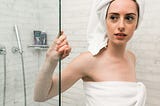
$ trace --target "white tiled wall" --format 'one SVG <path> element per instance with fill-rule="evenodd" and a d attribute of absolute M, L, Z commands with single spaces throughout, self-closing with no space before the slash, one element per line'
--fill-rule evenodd
<path fill-rule="evenodd" d="M 148 94 L 147 99 L 146 106 L 159 106 L 160 104 L 159 97 L 160 99 L 160 33 L 159 29 L 160 25 L 160 17 L 158 11 L 160 11 L 160 9 L 159 5 L 160 1 L 156 0 L 153 1 L 149 0 L 145 0 L 146 2 L 146 6 L 145 10 L 144 19 L 142 23 L 141 28 L 137 30 L 137 31 L 131 42 L 130 49 L 136 54 L 137 58 L 137 79 L 140 81 L 144 82 L 147 88 L 147 92 Z"/>
<path fill-rule="evenodd" d="M 10 51 L 12 47 L 17 45 L 15 34 L 13 30 L 13 25 L 16 24 L 19 26 L 19 30 L 22 41 L 23 49 L 25 73 L 26 73 L 27 93 L 27 106 L 58 106 L 58 98 L 56 97 L 44 103 L 37 103 L 33 101 L 33 90 L 35 78 L 37 74 L 38 70 L 44 59 L 46 50 L 36 50 L 32 48 L 28 48 L 27 46 L 33 43 L 33 30 L 45 30 L 48 34 L 48 43 L 50 44 L 57 34 L 58 32 L 58 0 L 0 0 L 0 45 L 5 45 L 7 49 L 7 83 L 6 106 L 23 106 L 24 101 L 23 96 L 23 90 L 22 71 L 20 55 L 18 54 L 14 54 Z M 146 0 L 146 8 L 145 12 L 144 19 L 140 27 L 136 32 L 129 44 L 128 48 L 132 50 L 136 54 L 137 58 L 137 77 L 138 81 L 142 81 L 146 85 L 148 94 L 147 99 L 146 106 L 159 106 L 160 104 L 159 98 L 160 98 L 160 47 L 160 40 L 159 29 L 160 17 L 159 13 L 160 9 L 159 5 L 160 1 L 156 0 L 152 1 L 150 0 Z M 63 67 L 76 56 L 82 52 L 87 50 L 86 33 L 87 24 L 92 0 L 62 0 L 62 29 L 64 30 L 68 37 L 69 42 L 72 47 L 72 51 L 70 56 L 67 59 L 63 60 Z M 82 86 L 82 81 L 80 80 L 71 88 L 64 93 L 62 98 L 63 106 L 84 106 L 84 96 Z M 4 56 L 0 55 L 0 106 L 2 106 L 3 92 L 3 57 Z"/>
<path fill-rule="evenodd" d="M 49 102 L 39 104 L 33 101 L 33 89 L 36 76 L 37 73 L 40 65 L 41 64 L 44 57 L 44 54 L 46 50 L 37 50 L 33 48 L 28 48 L 28 44 L 29 45 L 33 44 L 33 30 L 43 30 L 47 32 L 48 34 L 49 44 L 52 38 L 53 39 L 57 33 L 58 25 L 58 1 L 52 1 L 28 0 L 0 0 L 0 44 L 6 46 L 7 50 L 7 63 L 6 61 L 7 67 L 7 85 L 6 92 L 7 90 L 6 97 L 6 106 L 24 106 L 23 84 L 22 74 L 22 70 L 20 54 L 14 54 L 11 52 L 11 48 L 15 46 L 17 46 L 16 37 L 15 33 L 13 29 L 14 24 L 17 24 L 19 28 L 19 32 L 21 37 L 23 49 L 25 74 L 26 74 L 27 99 L 27 106 L 51 106 Z M 3 93 L 3 57 L 4 56 L 0 55 L 0 80 L 1 78 L 0 85 L 0 106 L 4 106 L 2 105 Z"/>

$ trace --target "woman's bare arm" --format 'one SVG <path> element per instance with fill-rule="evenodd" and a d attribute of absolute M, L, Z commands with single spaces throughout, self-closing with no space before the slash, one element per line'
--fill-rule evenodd
<path fill-rule="evenodd" d="M 67 42 L 66 38 L 65 36 L 61 36 L 56 42 L 62 42 L 58 45 L 52 44 L 50 48 L 48 49 L 45 61 L 41 68 L 36 81 L 34 92 L 34 100 L 40 102 L 46 101 L 47 100 L 57 95 L 58 95 L 58 83 L 59 77 L 53 74 L 56 66 L 58 62 L 59 55 L 61 55 L 63 59 L 64 58 L 70 53 L 71 49 Z M 71 87 L 74 83 L 85 75 L 84 73 L 90 63 L 88 60 L 90 60 L 88 53 L 84 53 L 78 56 L 69 63 L 62 71 L 61 85 L 62 87 L 61 92 L 65 91 L 66 90 Z M 65 46 L 66 45 L 68 46 Z"/>
<path fill-rule="evenodd" d="M 52 79 L 52 75 L 55 68 L 57 64 L 57 61 L 53 62 L 53 64 L 52 64 L 46 59 L 44 63 L 40 69 L 40 71 L 37 78 L 35 85 L 34 94 L 34 100 L 40 102 L 42 102 L 50 98 L 49 95 L 48 96 L 51 86 L 53 86 Z"/>
<path fill-rule="evenodd" d="M 48 50 L 46 54 L 46 58 L 44 63 L 40 69 L 40 71 L 37 78 L 35 85 L 34 94 L 34 100 L 37 101 L 41 102 L 47 100 L 53 96 L 54 95 L 50 95 L 51 90 L 53 86 L 54 85 L 54 88 L 57 88 L 57 84 L 54 84 L 55 83 L 52 78 L 53 73 L 57 65 L 59 57 L 60 57 L 61 55 L 62 59 L 69 55 L 69 54 L 71 50 L 70 46 L 68 44 L 66 37 L 63 33 L 62 31 L 62 34 L 59 39 L 58 37 L 53 43 Z M 57 77 L 53 78 L 56 80 L 57 80 Z"/>
<path fill-rule="evenodd" d="M 40 102 L 46 101 L 47 100 L 57 95 L 58 95 L 58 77 L 55 75 L 52 76 L 52 71 L 55 69 L 52 69 L 56 66 L 56 62 L 54 65 L 50 65 L 50 63 L 46 62 L 45 63 L 43 67 L 42 65 L 41 73 L 40 71 L 39 75 L 35 89 L 35 95 L 34 100 Z M 85 59 L 83 58 L 87 58 L 87 57 L 83 55 L 80 55 L 74 59 L 63 69 L 62 74 L 61 84 L 62 87 L 61 92 L 63 92 L 69 88 L 77 81 L 84 76 L 84 71 L 87 64 L 88 63 L 84 61 Z M 48 71 L 46 72 L 45 70 L 53 70 L 49 72 Z M 42 88 L 39 88 L 40 87 Z"/>
<path fill-rule="evenodd" d="M 78 56 L 74 59 L 63 69 L 62 74 L 61 82 L 62 86 L 61 84 L 62 87 L 61 92 L 63 92 L 69 88 L 76 82 L 84 76 L 84 72 L 85 68 L 84 66 L 86 65 L 84 61 L 85 60 L 83 55 L 80 55 Z M 58 77 L 55 75 L 53 75 L 52 80 L 52 85 L 50 89 L 50 93 L 49 91 L 48 97 L 50 97 L 50 98 L 55 96 L 58 95 Z"/>

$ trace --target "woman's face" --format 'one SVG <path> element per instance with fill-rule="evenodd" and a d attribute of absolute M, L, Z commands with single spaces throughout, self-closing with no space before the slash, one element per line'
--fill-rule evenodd
<path fill-rule="evenodd" d="M 131 0 L 114 0 L 110 5 L 110 7 L 109 7 L 106 19 L 106 23 L 108 34 L 109 42 L 112 42 L 119 45 L 124 44 L 128 43 L 127 42 L 132 36 L 136 28 L 137 23 L 138 19 L 138 14 L 137 7 L 135 2 Z"/>

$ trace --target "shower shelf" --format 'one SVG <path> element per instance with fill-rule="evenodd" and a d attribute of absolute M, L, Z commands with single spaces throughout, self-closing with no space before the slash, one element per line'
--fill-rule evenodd
<path fill-rule="evenodd" d="M 32 48 L 40 50 L 44 50 L 49 48 L 49 45 L 29 45 L 28 48 Z"/>

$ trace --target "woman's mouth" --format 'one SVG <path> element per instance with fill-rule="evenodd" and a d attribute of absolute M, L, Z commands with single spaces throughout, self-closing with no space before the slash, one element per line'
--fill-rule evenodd
<path fill-rule="evenodd" d="M 127 35 L 124 33 L 117 33 L 115 34 L 114 34 L 116 38 L 120 40 L 124 39 Z"/>

